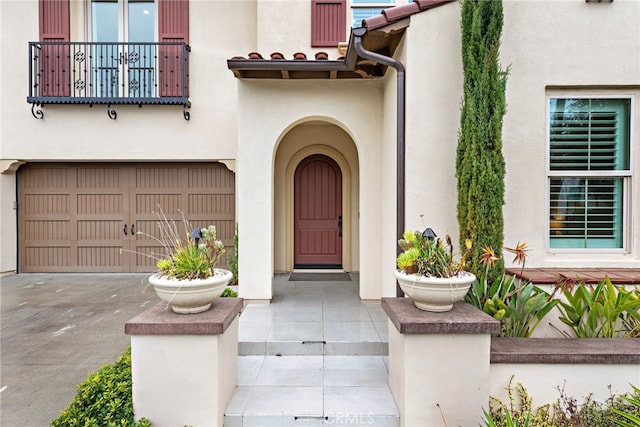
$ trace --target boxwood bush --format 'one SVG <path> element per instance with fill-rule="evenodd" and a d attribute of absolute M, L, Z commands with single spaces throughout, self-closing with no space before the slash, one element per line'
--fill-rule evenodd
<path fill-rule="evenodd" d="M 148 427 L 152 424 L 144 418 L 135 423 L 133 411 L 131 364 L 131 350 L 129 346 L 114 363 L 105 365 L 95 372 L 91 374 L 81 383 L 77 387 L 77 393 L 68 406 L 50 423 L 54 427 Z"/>

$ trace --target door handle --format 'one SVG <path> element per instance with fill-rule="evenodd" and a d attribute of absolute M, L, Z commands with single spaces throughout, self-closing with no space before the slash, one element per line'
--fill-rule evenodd
<path fill-rule="evenodd" d="M 342 237 L 342 215 L 338 215 L 338 227 L 339 237 Z"/>
<path fill-rule="evenodd" d="M 130 229 L 130 231 L 131 235 L 135 235 L 135 224 L 131 224 Z"/>
<path fill-rule="evenodd" d="M 128 233 L 127 232 L 127 224 L 124 225 L 124 230 L 123 230 L 124 232 L 125 237 Z"/>

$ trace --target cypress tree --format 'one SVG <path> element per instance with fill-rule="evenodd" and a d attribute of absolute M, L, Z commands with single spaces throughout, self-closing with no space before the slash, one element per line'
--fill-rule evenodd
<path fill-rule="evenodd" d="M 505 93 L 508 70 L 501 70 L 499 62 L 499 50 L 503 21 L 503 9 L 502 0 L 463 0 L 461 13 L 462 55 L 464 82 L 456 162 L 456 170 L 458 197 L 457 212 L 460 241 L 472 240 L 473 248 L 468 260 L 467 269 L 477 274 L 483 271 L 479 261 L 484 247 L 490 247 L 500 254 L 504 238 L 503 219 L 505 163 L 502 151 L 502 122 L 506 110 Z M 503 269 L 504 263 L 498 263 L 496 268 Z"/>

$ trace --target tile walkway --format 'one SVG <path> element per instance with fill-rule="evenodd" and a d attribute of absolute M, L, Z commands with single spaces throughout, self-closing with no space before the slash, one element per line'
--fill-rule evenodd
<path fill-rule="evenodd" d="M 388 365 L 387 318 L 379 303 L 362 302 L 358 295 L 358 275 L 352 274 L 352 281 L 290 282 L 288 274 L 275 276 L 274 282 L 274 297 L 271 304 L 248 304 L 240 317 L 239 338 L 238 387 L 225 412 L 225 427 L 248 426 L 312 426 L 336 424 L 390 426 L 399 426 L 399 414 L 388 386 Z"/>

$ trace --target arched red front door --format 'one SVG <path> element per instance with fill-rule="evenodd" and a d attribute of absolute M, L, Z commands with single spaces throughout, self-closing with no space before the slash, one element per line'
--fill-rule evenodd
<path fill-rule="evenodd" d="M 296 169 L 294 179 L 294 268 L 342 268 L 342 177 L 340 169 L 337 163 L 329 157 L 324 155 L 313 155 L 304 159 Z"/>

